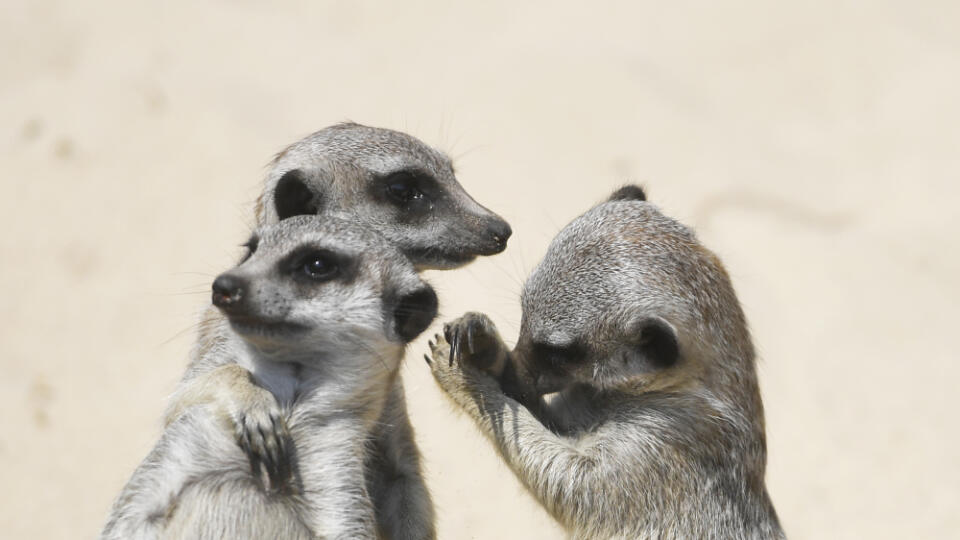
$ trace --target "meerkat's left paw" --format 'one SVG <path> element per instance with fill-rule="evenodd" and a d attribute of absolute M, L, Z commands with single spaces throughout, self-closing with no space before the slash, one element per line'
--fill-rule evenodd
<path fill-rule="evenodd" d="M 452 367 L 451 350 L 450 346 L 442 334 L 434 334 L 433 338 L 427 341 L 430 349 L 430 355 L 425 354 L 424 358 L 427 364 L 433 369 L 435 363 L 446 363 Z"/>
<path fill-rule="evenodd" d="M 456 380 L 462 380 L 462 373 L 460 367 L 453 364 L 451 357 L 451 346 L 441 334 L 435 334 L 432 339 L 427 342 L 431 352 L 430 355 L 423 355 L 434 377 L 442 388 L 449 392 L 456 385 Z"/>
<path fill-rule="evenodd" d="M 461 365 L 451 360 L 451 346 L 442 334 L 435 334 L 432 340 L 428 342 L 432 355 L 425 355 L 425 359 L 438 385 L 460 405 L 466 408 L 476 394 L 491 391 L 499 388 L 495 380 L 488 374 L 475 368 L 468 364 Z"/>

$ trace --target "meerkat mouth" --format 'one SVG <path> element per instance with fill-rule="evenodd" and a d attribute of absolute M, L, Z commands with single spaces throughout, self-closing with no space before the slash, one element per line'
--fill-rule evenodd
<path fill-rule="evenodd" d="M 468 264 L 477 258 L 481 254 L 470 251 L 449 251 L 432 248 L 413 248 L 406 251 L 406 255 L 412 260 L 421 262 L 439 268 L 452 268 Z"/>
<path fill-rule="evenodd" d="M 291 334 L 305 331 L 309 328 L 304 325 L 288 321 L 280 320 L 271 320 L 250 316 L 230 316 L 228 319 L 233 330 L 242 335 L 266 337 L 284 334 Z"/>

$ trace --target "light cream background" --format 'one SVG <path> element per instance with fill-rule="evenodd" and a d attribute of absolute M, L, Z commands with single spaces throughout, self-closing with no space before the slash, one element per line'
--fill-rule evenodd
<path fill-rule="evenodd" d="M 491 2 L 68 2 L 4 0 L 0 6 L 0 220 L 0 536 L 7 538 L 93 538 L 103 523 L 112 499 L 157 437 L 161 410 L 182 371 L 211 279 L 232 263 L 247 232 L 265 164 L 284 145 L 323 126 L 346 119 L 408 131 L 452 154 L 468 192 L 512 222 L 515 234 L 506 253 L 456 272 L 427 274 L 442 296 L 442 319 L 473 309 L 489 313 L 511 341 L 517 335 L 520 284 L 560 227 L 625 181 L 640 181 L 664 211 L 692 225 L 727 264 L 755 333 L 768 423 L 768 487 L 792 538 L 948 538 L 960 531 L 960 462 L 955 402 L 960 371 L 956 346 L 960 264 L 957 198 L 960 175 L 960 11 L 956 2 L 632 2 L 580 5 Z M 441 538 L 558 538 L 561 532 L 497 460 L 488 444 L 442 399 L 419 358 L 426 344 L 413 344 L 403 375 L 438 511 Z"/>

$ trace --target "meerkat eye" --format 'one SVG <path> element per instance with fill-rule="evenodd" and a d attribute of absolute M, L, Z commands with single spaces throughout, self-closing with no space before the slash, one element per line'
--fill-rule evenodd
<path fill-rule="evenodd" d="M 297 267 L 302 274 L 313 280 L 320 281 L 326 281 L 332 279 L 338 274 L 339 266 L 336 260 L 327 253 L 319 252 L 312 252 L 303 257 Z"/>
<path fill-rule="evenodd" d="M 388 184 L 387 189 L 390 196 L 399 202 L 406 203 L 423 198 L 423 193 L 416 188 L 405 182 L 398 181 Z"/>
<path fill-rule="evenodd" d="M 544 343 L 538 343 L 534 345 L 535 354 L 541 358 L 545 359 L 557 366 L 575 363 L 581 359 L 585 353 L 585 349 L 575 342 L 570 344 L 561 346 Z"/>
<path fill-rule="evenodd" d="M 424 200 L 426 196 L 422 190 L 418 186 L 418 179 L 414 173 L 407 171 L 402 171 L 393 174 L 386 178 L 384 184 L 388 197 L 396 203 L 404 205 Z"/>

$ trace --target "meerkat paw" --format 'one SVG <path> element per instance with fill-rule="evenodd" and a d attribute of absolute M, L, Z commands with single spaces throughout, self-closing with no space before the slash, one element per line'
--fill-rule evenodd
<path fill-rule="evenodd" d="M 428 346 L 430 350 L 430 355 L 425 354 L 424 359 L 433 372 L 436 373 L 434 365 L 440 363 L 447 363 L 448 367 L 452 367 L 451 348 L 446 339 L 440 334 L 434 334 L 433 338 L 428 341 Z"/>
<path fill-rule="evenodd" d="M 463 374 L 459 365 L 454 366 L 452 356 L 452 348 L 444 336 L 440 334 L 435 334 L 433 338 L 427 342 L 430 349 L 430 355 L 423 355 L 435 379 L 442 388 L 449 393 L 453 391 L 458 387 L 462 385 Z"/>
<path fill-rule="evenodd" d="M 462 366 L 468 366 L 497 377 L 502 373 L 508 354 L 507 350 L 500 337 L 495 325 L 489 317 L 482 313 L 470 312 L 444 326 L 444 337 L 450 345 L 450 363 L 455 362 Z"/>
<path fill-rule="evenodd" d="M 253 474 L 267 491 L 278 491 L 290 486 L 293 469 L 292 443 L 283 412 L 272 393 L 256 384 L 251 372 L 235 364 L 229 364 L 200 375 L 183 385 L 173 397 L 166 416 L 167 424 L 174 422 L 189 408 L 199 406 L 210 408 L 218 420 L 218 424 L 227 432 L 234 435 L 239 446 L 248 457 Z"/>
<path fill-rule="evenodd" d="M 248 458 L 253 476 L 258 479 L 264 491 L 274 493 L 287 491 L 293 487 L 292 440 L 283 413 L 275 402 L 268 404 L 260 403 L 255 406 L 244 408 L 235 419 L 235 434 L 238 444 Z"/>
<path fill-rule="evenodd" d="M 504 396 L 496 379 L 487 373 L 473 368 L 468 364 L 462 365 L 451 360 L 452 347 L 443 335 L 437 334 L 429 342 L 432 357 L 425 354 L 425 359 L 438 385 L 459 410 L 479 421 L 487 422 L 491 418 L 496 418 L 503 405 Z"/>
<path fill-rule="evenodd" d="M 453 361 L 454 348 L 442 334 L 435 334 L 433 339 L 428 342 L 432 354 L 423 356 L 438 384 L 457 404 L 468 409 L 477 399 L 478 395 L 498 392 L 499 386 L 495 379 L 487 373 L 474 368 L 468 363 L 462 365 Z"/>

